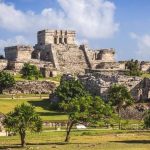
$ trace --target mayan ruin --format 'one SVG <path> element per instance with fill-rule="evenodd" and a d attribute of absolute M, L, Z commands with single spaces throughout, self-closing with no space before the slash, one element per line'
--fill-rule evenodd
<path fill-rule="evenodd" d="M 0 0 L 0 149 L 5 150 L 150 150 L 150 29 L 149 31 L 150 23 L 149 15 L 150 9 L 150 0 L 64 0 Z"/>
<path fill-rule="evenodd" d="M 116 53 L 115 49 L 111 48 L 107 49 L 92 49 L 85 45 L 76 45 L 76 32 L 67 30 L 42 30 L 37 33 L 37 43 L 34 47 L 25 45 L 18 45 L 10 47 L 5 47 L 4 52 L 5 50 L 5 59 L 0 59 L 0 68 L 1 70 L 5 69 L 17 71 L 20 71 L 22 67 L 25 62 L 29 62 L 35 65 L 42 70 L 46 77 L 47 76 L 53 75 L 53 72 L 64 73 L 80 74 L 85 72 L 85 70 L 91 72 L 95 72 L 100 71 L 105 72 L 109 71 L 120 72 L 125 70 L 125 61 L 116 62 L 115 57 L 115 53 Z M 141 70 L 145 72 L 149 72 L 150 68 L 150 62 L 140 62 Z"/>
<path fill-rule="evenodd" d="M 128 77 L 123 75 L 126 69 L 126 61 L 121 61 L 117 62 L 115 59 L 116 50 L 111 48 L 107 49 L 92 49 L 85 45 L 76 45 L 76 32 L 68 30 L 41 30 L 43 31 L 38 31 L 37 36 L 37 43 L 35 46 L 19 45 L 4 48 L 5 54 L 5 59 L 0 59 L 0 70 L 6 69 L 11 70 L 15 72 L 20 72 L 24 64 L 28 62 L 32 64 L 37 66 L 40 70 L 44 77 L 56 76 L 59 74 L 71 74 L 80 75 L 81 80 L 85 79 L 84 84 L 90 91 L 94 91 L 94 94 L 99 95 L 106 99 L 107 99 L 107 91 L 111 85 L 111 84 L 115 83 L 119 83 L 124 84 L 131 90 L 133 95 L 135 99 L 139 100 L 140 99 L 150 99 L 150 83 L 149 79 L 144 79 L 136 77 Z M 140 67 L 141 71 L 146 72 L 150 72 L 150 62 L 140 62 Z"/>

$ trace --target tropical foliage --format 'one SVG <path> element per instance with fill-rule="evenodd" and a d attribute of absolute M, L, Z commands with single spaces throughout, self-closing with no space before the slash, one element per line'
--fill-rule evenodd
<path fill-rule="evenodd" d="M 9 73 L 8 73 L 4 71 L 0 72 L 0 92 L 1 94 L 4 89 L 12 87 L 15 83 L 15 81 L 14 76 Z"/>
<path fill-rule="evenodd" d="M 42 128 L 42 121 L 41 119 L 35 111 L 33 106 L 26 104 L 23 103 L 23 104 L 14 108 L 14 111 L 11 112 L 6 115 L 6 117 L 3 122 L 4 125 L 7 130 L 7 131 L 15 133 L 19 133 L 21 141 L 21 144 L 23 148 L 26 144 L 25 140 L 26 136 L 26 131 L 29 130 L 36 132 L 40 132 Z"/>
<path fill-rule="evenodd" d="M 24 78 L 30 80 L 33 78 L 37 79 L 42 76 L 41 75 L 41 74 L 37 67 L 34 65 L 29 64 L 31 63 L 25 63 L 21 71 L 23 79 Z"/>

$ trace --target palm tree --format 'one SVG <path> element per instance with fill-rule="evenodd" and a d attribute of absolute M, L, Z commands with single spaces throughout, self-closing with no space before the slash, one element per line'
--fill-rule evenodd
<path fill-rule="evenodd" d="M 34 107 L 30 105 L 26 104 L 21 104 L 21 105 L 14 108 L 14 111 L 11 112 L 6 115 L 6 117 L 3 122 L 4 126 L 8 131 L 12 132 L 19 133 L 21 141 L 22 148 L 23 147 L 26 145 L 25 139 L 26 135 L 26 131 L 29 130 L 36 132 L 40 132 L 42 128 L 42 121 L 41 119 L 35 111 Z"/>

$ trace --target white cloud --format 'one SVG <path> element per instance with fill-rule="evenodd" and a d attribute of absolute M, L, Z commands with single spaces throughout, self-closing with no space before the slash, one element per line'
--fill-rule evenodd
<path fill-rule="evenodd" d="M 58 0 L 58 3 L 61 9 L 57 10 L 52 8 L 46 8 L 41 11 L 42 12 L 38 14 L 31 11 L 27 12 L 24 12 L 20 10 L 17 10 L 14 5 L 10 4 L 7 4 L 1 1 L 0 2 L 0 28 L 6 29 L 6 30 L 14 32 L 26 33 L 30 32 L 32 33 L 45 28 L 53 28 L 72 29 L 76 30 L 81 37 L 86 38 L 107 38 L 112 37 L 119 27 L 118 23 L 116 23 L 114 19 L 115 7 L 114 3 L 111 2 L 107 0 Z"/>
<path fill-rule="evenodd" d="M 5 47 L 17 45 L 22 44 L 28 44 L 28 42 L 24 37 L 19 35 L 20 36 L 14 36 L 16 37 L 5 40 L 0 39 L 0 49 Z"/>
<path fill-rule="evenodd" d="M 135 33 L 130 33 L 131 38 L 136 40 L 138 49 L 136 53 L 139 59 L 148 60 L 150 60 L 150 35 L 148 34 L 143 35 L 141 36 Z"/>

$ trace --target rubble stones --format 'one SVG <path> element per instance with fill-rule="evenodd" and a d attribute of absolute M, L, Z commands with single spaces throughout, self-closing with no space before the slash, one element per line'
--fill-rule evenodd
<path fill-rule="evenodd" d="M 14 94 L 21 94 L 19 93 L 28 94 L 48 94 L 52 92 L 56 87 L 55 83 L 46 81 L 17 81 L 15 85 L 14 86 L 14 87 L 4 90 L 3 93 Z"/>

